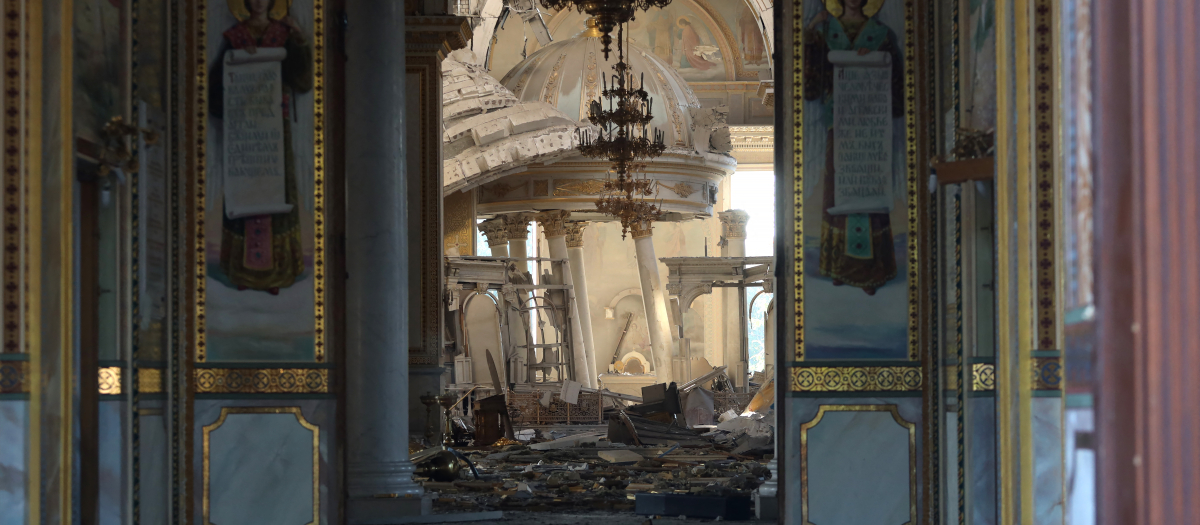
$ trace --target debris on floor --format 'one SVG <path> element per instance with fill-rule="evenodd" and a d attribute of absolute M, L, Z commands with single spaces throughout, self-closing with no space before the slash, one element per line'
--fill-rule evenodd
<path fill-rule="evenodd" d="M 646 386 L 639 403 L 611 398 L 602 410 L 602 423 L 522 425 L 494 395 L 474 404 L 476 411 L 471 441 L 457 440 L 453 448 L 435 447 L 412 455 L 419 477 L 427 492 L 435 494 L 435 507 L 444 512 L 459 510 L 545 511 L 562 512 L 596 509 L 640 514 L 732 520 L 750 519 L 753 515 L 751 493 L 772 475 L 766 466 L 773 452 L 774 429 L 766 413 L 770 407 L 759 402 L 758 411 L 744 410 L 704 416 L 697 409 L 712 407 L 712 392 L 693 385 L 678 389 L 675 384 Z"/>

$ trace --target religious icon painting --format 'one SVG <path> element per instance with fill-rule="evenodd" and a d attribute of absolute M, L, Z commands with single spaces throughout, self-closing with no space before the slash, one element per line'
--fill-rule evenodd
<path fill-rule="evenodd" d="M 916 181 L 909 171 L 907 121 L 913 116 L 905 101 L 905 76 L 909 70 L 906 6 L 902 0 L 810 0 L 804 3 L 803 129 L 804 343 L 802 359 L 914 359 L 909 337 L 915 281 L 909 278 L 909 256 L 916 238 L 908 190 Z"/>
<path fill-rule="evenodd" d="M 322 178 L 316 148 L 314 125 L 320 72 L 313 56 L 320 43 L 314 41 L 314 0 L 211 0 L 205 5 L 207 50 L 204 93 L 207 112 L 204 134 L 203 220 L 197 228 L 203 262 L 204 334 L 198 358 L 213 361 L 321 361 L 315 307 L 321 303 L 317 277 L 323 275 L 323 244 L 316 226 L 324 223 L 321 216 Z"/>

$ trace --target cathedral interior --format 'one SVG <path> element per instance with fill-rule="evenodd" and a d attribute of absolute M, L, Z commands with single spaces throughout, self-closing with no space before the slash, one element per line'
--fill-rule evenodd
<path fill-rule="evenodd" d="M 1184 0 L 8 0 L 4 8 L 3 258 L 0 367 L 0 525 L 653 524 L 725 521 L 818 525 L 1200 525 L 1200 251 L 1200 8 Z"/>

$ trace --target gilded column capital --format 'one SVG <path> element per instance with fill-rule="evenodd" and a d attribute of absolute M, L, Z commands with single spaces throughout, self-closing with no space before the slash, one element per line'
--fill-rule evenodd
<path fill-rule="evenodd" d="M 746 238 L 746 227 L 749 217 L 748 213 L 742 210 L 726 210 L 728 211 L 718 212 L 718 217 L 722 224 L 722 235 L 726 238 Z"/>
<path fill-rule="evenodd" d="M 529 235 L 529 223 L 532 217 L 529 213 L 514 213 L 501 216 L 505 225 L 509 241 L 518 240 L 527 240 Z"/>
<path fill-rule="evenodd" d="M 651 237 L 653 230 L 653 223 L 650 221 L 640 221 L 632 224 L 630 227 L 630 231 L 631 235 L 634 240 Z"/>
<path fill-rule="evenodd" d="M 491 247 L 506 245 L 509 239 L 507 225 L 501 216 L 478 223 L 478 227 L 481 233 L 486 237 L 488 246 Z"/>
<path fill-rule="evenodd" d="M 545 211 L 537 214 L 536 219 L 543 229 L 544 234 L 547 239 L 565 236 L 567 234 L 566 227 L 566 221 L 570 218 L 571 212 L 563 210 L 554 210 L 550 211 Z"/>
<path fill-rule="evenodd" d="M 566 242 L 568 248 L 583 248 L 583 233 L 588 224 L 587 222 L 566 222 Z"/>

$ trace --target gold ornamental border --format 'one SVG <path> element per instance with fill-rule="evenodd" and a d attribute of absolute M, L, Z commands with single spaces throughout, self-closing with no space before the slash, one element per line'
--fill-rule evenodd
<path fill-rule="evenodd" d="M 30 89 L 23 71 L 24 61 L 28 59 L 23 48 L 27 44 L 22 30 L 23 18 L 21 4 L 14 2 L 5 2 L 4 75 L 3 85 L 6 95 L 4 101 L 3 170 L 4 202 L 3 217 L 3 292 L 4 316 L 7 327 L 3 332 L 3 346 L 0 353 L 19 353 L 25 351 L 22 341 L 24 311 L 22 307 L 24 288 L 22 280 L 25 247 L 23 223 L 28 222 L 23 190 L 29 152 L 27 148 L 28 116 L 25 104 Z M 32 174 L 41 177 L 40 173 Z"/>
<path fill-rule="evenodd" d="M 287 369 L 231 368 L 196 368 L 194 372 L 194 389 L 196 394 L 324 394 L 330 393 L 329 382 L 329 370 L 312 368 Z"/>
<path fill-rule="evenodd" d="M 916 37 L 916 6 L 914 0 L 905 0 L 904 82 L 905 101 L 907 205 L 908 231 L 907 247 L 908 265 L 908 360 L 918 362 L 920 343 L 920 260 L 919 203 L 920 197 L 917 126 L 916 67 L 917 48 Z M 805 360 L 804 325 L 804 247 L 803 202 L 804 194 L 803 177 L 804 77 L 804 21 L 803 4 L 796 6 L 799 11 L 793 18 L 793 52 L 796 62 L 793 72 L 793 139 L 794 187 L 793 192 L 794 220 L 794 232 L 795 318 L 795 361 Z"/>
<path fill-rule="evenodd" d="M 861 405 L 821 405 L 816 415 L 812 420 L 801 425 L 800 432 L 802 518 L 804 525 L 815 525 L 809 521 L 809 505 L 808 490 L 809 486 L 808 455 L 808 433 L 821 422 L 825 414 L 829 412 L 887 412 L 891 414 L 895 422 L 908 431 L 909 459 L 909 501 L 910 519 L 905 525 L 910 525 L 917 522 L 917 486 L 916 471 L 917 467 L 916 452 L 916 425 L 904 419 L 899 413 L 897 404 L 865 404 Z"/>
<path fill-rule="evenodd" d="M 995 365 L 990 363 L 973 363 L 971 371 L 972 385 L 971 390 L 975 392 L 989 392 L 995 390 Z"/>
<path fill-rule="evenodd" d="M 867 367 L 844 366 L 814 367 L 791 367 L 790 392 L 921 392 L 923 385 L 923 374 L 920 366 L 887 366 Z"/>
<path fill-rule="evenodd" d="M 30 383 L 32 379 L 29 374 L 30 366 L 28 361 L 7 361 L 0 361 L 0 394 L 26 394 L 30 393 Z"/>
<path fill-rule="evenodd" d="M 207 44 L 208 32 L 208 0 L 195 0 L 195 49 L 194 126 L 195 145 L 193 162 L 195 166 L 194 205 L 195 309 L 194 314 L 195 362 L 207 362 L 206 309 L 206 284 L 207 272 L 205 227 L 206 223 L 207 174 L 208 54 Z M 313 266 L 314 308 L 314 362 L 325 361 L 325 237 L 325 185 L 324 64 L 325 31 L 324 26 L 324 0 L 313 0 L 313 72 L 314 76 L 313 99 L 314 190 L 313 227 L 314 243 Z"/>
<path fill-rule="evenodd" d="M 1035 0 L 1034 31 L 1034 135 L 1036 148 L 1035 159 L 1036 206 L 1037 310 L 1037 339 L 1040 350 L 1058 349 L 1057 295 L 1058 275 L 1056 231 L 1057 214 L 1055 172 L 1056 159 L 1055 142 L 1055 70 L 1054 26 L 1056 19 L 1057 2 L 1050 0 Z"/>
<path fill-rule="evenodd" d="M 289 413 L 294 415 L 301 426 L 312 432 L 312 520 L 308 525 L 315 525 L 320 523 L 320 480 L 319 476 L 320 454 L 320 433 L 319 426 L 313 424 L 306 420 L 302 414 L 300 407 L 222 407 L 219 418 L 214 423 L 203 426 L 202 451 L 202 516 L 204 525 L 213 525 L 210 520 L 210 449 L 211 433 L 223 425 L 230 414 L 282 414 Z"/>

